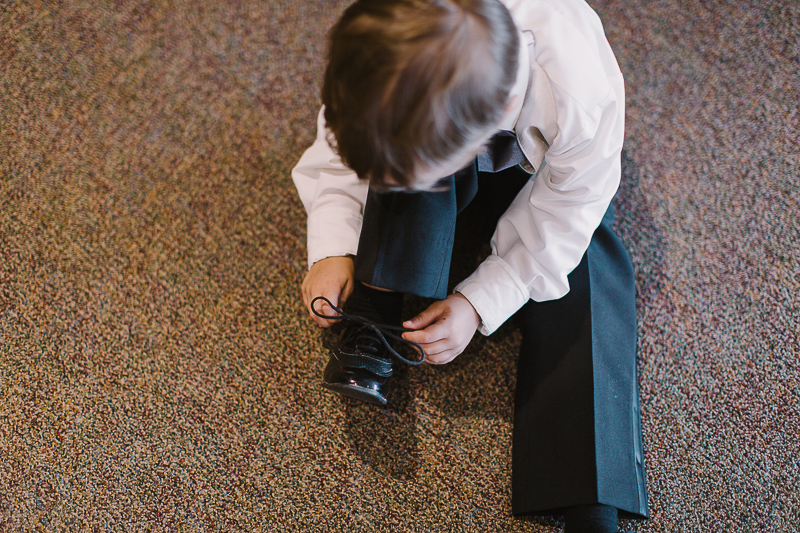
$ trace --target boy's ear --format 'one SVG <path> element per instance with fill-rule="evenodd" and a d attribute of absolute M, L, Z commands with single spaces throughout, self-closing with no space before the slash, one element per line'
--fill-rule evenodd
<path fill-rule="evenodd" d="M 509 114 L 513 112 L 517 106 L 521 97 L 519 94 L 514 94 L 516 95 L 511 96 L 505 105 L 504 109 L 503 120 L 507 119 Z"/>
<path fill-rule="evenodd" d="M 519 102 L 520 96 L 521 95 L 516 94 L 510 97 L 505 106 L 504 112 L 507 113 L 511 111 L 517 104 Z"/>

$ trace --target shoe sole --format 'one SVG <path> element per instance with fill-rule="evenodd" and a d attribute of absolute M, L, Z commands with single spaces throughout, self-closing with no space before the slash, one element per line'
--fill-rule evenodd
<path fill-rule="evenodd" d="M 345 396 L 369 403 L 384 406 L 388 403 L 385 397 L 375 391 L 350 384 L 334 383 L 329 383 L 323 382 L 322 384 L 323 388 Z"/>

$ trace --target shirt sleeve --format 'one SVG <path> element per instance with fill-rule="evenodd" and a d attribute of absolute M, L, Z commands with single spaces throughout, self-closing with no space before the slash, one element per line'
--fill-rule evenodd
<path fill-rule="evenodd" d="M 358 178 L 354 172 L 343 164 L 328 142 L 328 131 L 325 124 L 323 107 L 319 112 L 317 124 L 317 136 L 311 147 L 306 150 L 292 171 L 292 178 L 308 215 L 307 226 L 308 263 L 309 267 L 319 260 L 333 256 L 356 255 L 363 218 L 363 210 L 368 191 L 368 184 Z"/>
<path fill-rule="evenodd" d="M 544 301 L 560 298 L 569 291 L 567 276 L 580 262 L 618 187 L 620 179 L 620 156 L 624 135 L 624 83 L 605 39 L 603 48 L 576 33 L 577 29 L 562 18 L 552 16 L 542 31 L 536 32 L 535 68 L 540 68 L 547 79 L 555 112 L 549 110 L 543 113 L 553 115 L 555 121 L 554 136 L 547 139 L 550 145 L 538 172 L 519 193 L 499 222 L 492 239 L 492 253 L 473 274 L 454 288 L 472 303 L 482 320 L 479 330 L 486 335 L 491 334 L 530 299 Z M 517 135 L 525 124 L 518 122 Z"/>

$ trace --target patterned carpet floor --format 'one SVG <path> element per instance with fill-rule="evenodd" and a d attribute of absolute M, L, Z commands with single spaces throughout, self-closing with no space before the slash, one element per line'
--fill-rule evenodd
<path fill-rule="evenodd" d="M 489 338 L 479 338 L 451 365 L 403 370 L 391 408 L 377 409 L 327 395 L 319 387 L 327 340 L 304 314 L 298 287 L 305 272 L 305 218 L 288 173 L 313 137 L 326 30 L 346 5 L 342 0 L 0 2 L 0 531 L 559 531 L 559 517 L 515 518 L 510 513 L 510 440 L 518 333 L 510 324 Z M 800 530 L 800 140 L 800 5 L 795 0 L 625 1 L 593 0 L 626 77 L 628 116 L 617 226 L 634 259 L 638 286 L 640 383 L 651 519 L 623 524 L 636 532 L 787 532 Z"/>

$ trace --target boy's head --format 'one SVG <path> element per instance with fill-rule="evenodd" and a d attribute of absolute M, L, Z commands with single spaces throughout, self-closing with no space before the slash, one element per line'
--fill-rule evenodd
<path fill-rule="evenodd" d="M 414 187 L 419 172 L 436 172 L 462 160 L 465 165 L 496 127 L 502 117 L 517 73 L 519 46 L 517 30 L 509 12 L 498 0 L 356 0 L 331 30 L 328 63 L 322 90 L 327 125 L 333 135 L 332 141 L 346 165 L 378 189 L 389 186 Z"/>

